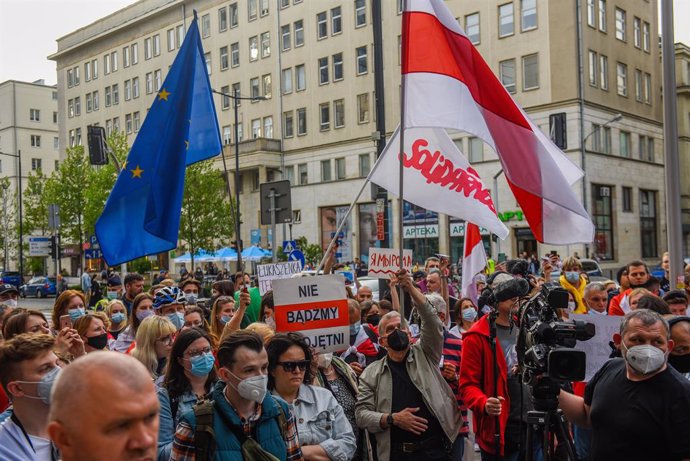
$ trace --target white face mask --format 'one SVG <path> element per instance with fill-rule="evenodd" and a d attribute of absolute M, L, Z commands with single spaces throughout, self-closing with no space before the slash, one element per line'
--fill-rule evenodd
<path fill-rule="evenodd" d="M 229 370 L 225 368 L 232 376 L 240 380 L 237 386 L 233 385 L 229 380 L 226 383 L 236 389 L 240 396 L 245 399 L 253 401 L 257 403 L 262 403 L 267 393 L 267 389 L 268 375 L 259 375 L 241 379 Z"/>
<path fill-rule="evenodd" d="M 322 369 L 326 369 L 331 365 L 333 357 L 333 353 L 319 353 L 318 356 L 318 367 Z"/>
<path fill-rule="evenodd" d="M 647 375 L 656 372 L 662 368 L 666 361 L 667 353 L 656 347 L 651 345 L 641 345 L 633 346 L 629 348 L 622 341 L 622 345 L 626 352 L 625 357 L 626 362 L 636 371 L 640 374 Z"/>
<path fill-rule="evenodd" d="M 576 303 L 573 301 L 569 301 L 568 304 L 568 309 L 570 312 L 574 312 L 576 308 Z"/>
<path fill-rule="evenodd" d="M 11 298 L 1 302 L 4 304 L 8 307 L 11 308 L 17 308 L 18 306 L 17 300 Z"/>

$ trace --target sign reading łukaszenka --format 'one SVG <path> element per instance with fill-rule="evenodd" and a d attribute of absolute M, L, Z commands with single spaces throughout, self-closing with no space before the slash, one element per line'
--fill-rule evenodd
<path fill-rule="evenodd" d="M 274 312 L 277 332 L 299 332 L 303 334 L 308 344 L 322 352 L 334 352 L 346 349 L 349 344 L 349 318 L 346 294 L 342 276 L 334 275 L 322 275 L 297 278 L 273 280 Z"/>
<path fill-rule="evenodd" d="M 280 263 L 261 265 L 257 265 L 257 272 L 260 291 L 261 296 L 272 289 L 273 280 L 289 278 L 301 272 L 302 267 L 299 261 L 289 261 Z"/>

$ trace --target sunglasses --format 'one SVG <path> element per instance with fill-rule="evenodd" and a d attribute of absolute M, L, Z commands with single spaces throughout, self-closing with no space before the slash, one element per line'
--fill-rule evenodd
<path fill-rule="evenodd" d="M 294 372 L 298 367 L 300 371 L 305 371 L 308 366 L 312 363 L 308 360 L 303 360 L 301 361 L 293 361 L 277 362 L 277 365 L 281 365 L 284 371 L 290 373 Z"/>

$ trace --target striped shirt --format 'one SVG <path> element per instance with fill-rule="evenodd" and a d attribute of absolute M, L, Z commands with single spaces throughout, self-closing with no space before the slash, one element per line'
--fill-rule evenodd
<path fill-rule="evenodd" d="M 459 338 L 446 330 L 444 330 L 444 340 L 442 356 L 444 363 L 452 363 L 456 368 L 456 376 L 459 376 L 461 361 L 462 339 Z M 457 400 L 458 406 L 461 412 L 463 423 L 458 434 L 469 434 L 468 410 L 461 398 L 459 387 L 459 380 L 455 379 L 454 381 L 448 383 L 448 384 L 455 395 Z"/>

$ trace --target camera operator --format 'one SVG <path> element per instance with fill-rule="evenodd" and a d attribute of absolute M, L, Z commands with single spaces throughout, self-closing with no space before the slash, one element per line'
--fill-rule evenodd
<path fill-rule="evenodd" d="M 483 303 L 493 306 L 493 311 L 483 317 L 464 335 L 462 351 L 462 364 L 459 382 L 462 400 L 472 410 L 475 421 L 476 440 L 481 450 L 482 461 L 493 460 L 518 460 L 520 449 L 521 405 L 525 413 L 531 408 L 527 386 L 523 387 L 517 375 L 517 356 L 515 348 L 519 329 L 512 327 L 512 319 L 520 298 L 530 290 L 526 280 L 517 279 L 506 273 L 495 272 L 487 281 L 490 287 L 483 292 L 479 300 L 480 308 Z M 498 432 L 495 426 L 499 423 Z"/>
<path fill-rule="evenodd" d="M 592 441 L 590 459 L 594 461 L 624 460 L 628 461 L 659 460 L 690 460 L 690 382 L 672 367 L 667 366 L 666 360 L 675 345 L 670 338 L 669 323 L 656 312 L 641 309 L 629 312 L 623 319 L 619 334 L 614 335 L 614 342 L 624 357 L 610 360 L 599 370 L 587 385 L 584 399 L 561 390 L 559 397 L 559 405 L 569 420 L 579 426 L 592 428 Z"/>

